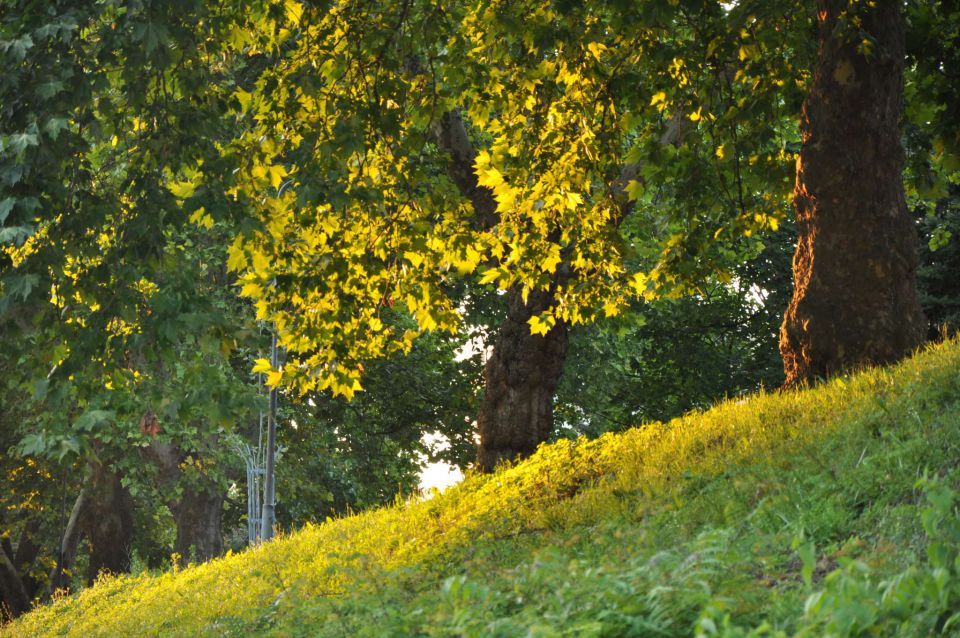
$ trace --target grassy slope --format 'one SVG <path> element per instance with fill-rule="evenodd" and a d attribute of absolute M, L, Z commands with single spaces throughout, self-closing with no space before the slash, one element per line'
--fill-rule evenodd
<path fill-rule="evenodd" d="M 960 343 L 955 341 L 930 350 L 901 365 L 833 381 L 812 391 L 760 395 L 744 401 L 728 401 L 706 412 L 589 441 L 561 442 L 544 448 L 528 461 L 489 477 L 476 476 L 425 502 L 382 509 L 308 528 L 267 545 L 180 572 L 106 579 L 95 587 L 33 612 L 0 632 L 5 636 L 277 635 L 342 636 L 630 636 L 747 635 L 747 629 L 767 624 L 749 635 L 855 635 L 869 625 L 886 635 L 924 635 L 935 630 L 951 631 L 948 610 L 960 608 L 955 559 L 958 533 L 952 490 L 960 471 Z M 923 490 L 916 483 L 927 472 L 939 479 Z"/>

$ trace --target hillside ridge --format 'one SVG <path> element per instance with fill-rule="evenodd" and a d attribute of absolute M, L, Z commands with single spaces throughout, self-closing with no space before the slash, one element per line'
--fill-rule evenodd
<path fill-rule="evenodd" d="M 960 535 L 955 506 L 960 449 L 960 342 L 953 340 L 929 348 L 897 366 L 869 370 L 806 390 L 759 394 L 663 423 L 652 423 L 592 440 L 563 440 L 542 447 L 533 457 L 489 476 L 468 475 L 462 483 L 423 501 L 396 505 L 310 526 L 261 546 L 184 570 L 103 578 L 94 587 L 39 608 L 0 630 L 4 638 L 35 636 L 264 635 L 289 636 L 657 636 L 924 635 L 955 630 L 960 591 L 955 565 Z"/>

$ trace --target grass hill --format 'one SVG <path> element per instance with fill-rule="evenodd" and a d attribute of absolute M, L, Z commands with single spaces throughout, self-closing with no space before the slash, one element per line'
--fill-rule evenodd
<path fill-rule="evenodd" d="M 260 547 L 178 572 L 106 578 L 88 590 L 37 610 L 0 631 L 4 637 L 197 635 L 550 637 L 555 636 L 903 636 L 960 635 L 960 522 L 956 513 L 960 458 L 960 342 L 951 340 L 897 366 L 841 378 L 807 391 L 762 394 L 661 424 L 654 423 L 596 440 L 563 441 L 544 447 L 531 459 L 491 476 L 470 476 L 461 484 L 427 500 L 390 507 L 312 526 Z"/>

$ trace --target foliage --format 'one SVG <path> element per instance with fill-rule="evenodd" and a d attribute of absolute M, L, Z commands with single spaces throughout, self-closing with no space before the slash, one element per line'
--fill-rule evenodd
<path fill-rule="evenodd" d="M 745 235 L 779 226 L 791 180 L 795 118 L 806 77 L 802 61 L 812 54 L 808 12 L 739 6 L 728 11 L 715 3 L 654 2 L 629 10 L 620 3 L 476 3 L 370 2 L 358 0 L 320 8 L 286 2 L 285 18 L 253 30 L 250 55 L 273 55 L 277 63 L 234 96 L 246 130 L 230 150 L 240 167 L 232 194 L 258 209 L 261 225 L 233 243 L 230 260 L 261 319 L 273 319 L 296 363 L 270 379 L 305 391 L 313 386 L 350 397 L 358 390 L 365 361 L 409 347 L 420 332 L 457 329 L 462 299 L 453 294 L 463 281 L 525 291 L 551 289 L 557 303 L 530 321 L 532 332 L 545 332 L 557 321 L 581 323 L 622 313 L 631 299 L 681 294 L 715 278 L 730 280 L 725 268 Z M 492 210 L 478 209 L 451 175 L 460 170 L 493 194 Z M 453 158 L 440 141 L 451 122 L 464 122 L 469 151 Z M 396 308 L 415 318 L 417 326 L 401 330 L 383 318 Z"/>
<path fill-rule="evenodd" d="M 730 284 L 702 285 L 699 293 L 678 299 L 662 299 L 639 303 L 621 317 L 609 319 L 599 326 L 581 327 L 573 331 L 567 365 L 557 393 L 558 436 L 594 435 L 626 428 L 639 421 L 666 420 L 695 408 L 704 408 L 721 399 L 779 386 L 783 380 L 783 369 L 778 350 L 778 328 L 793 288 L 789 266 L 795 238 L 791 221 L 777 234 L 763 238 L 765 245 L 755 257 L 731 267 L 736 279 Z"/>
<path fill-rule="evenodd" d="M 960 344 L 953 339 L 898 366 L 834 380 L 817 388 L 725 402 L 710 410 L 591 441 L 562 441 L 541 448 L 531 459 L 490 476 L 469 476 L 464 483 L 429 499 L 326 522 L 249 551 L 178 572 L 105 579 L 95 587 L 34 612 L 6 628 L 8 636 L 149 634 L 318 635 L 669 635 L 818 635 L 834 629 L 840 635 L 925 635 L 956 602 L 956 474 Z M 927 481 L 926 498 L 915 484 L 924 471 L 943 478 Z"/>

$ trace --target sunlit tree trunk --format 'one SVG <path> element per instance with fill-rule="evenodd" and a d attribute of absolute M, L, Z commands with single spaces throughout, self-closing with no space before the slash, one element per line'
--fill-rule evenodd
<path fill-rule="evenodd" d="M 547 439 L 553 428 L 553 408 L 554 396 L 566 357 L 568 338 L 567 325 L 561 321 L 545 336 L 531 334 L 528 320 L 553 304 L 553 293 L 547 290 L 531 292 L 525 303 L 518 288 L 514 287 L 506 293 L 507 314 L 497 333 L 484 373 L 484 392 L 478 416 L 479 441 L 477 461 L 480 471 L 491 471 L 499 462 L 531 455 L 538 445 Z M 474 171 L 475 151 L 459 114 L 454 111 L 444 115 L 436 132 L 438 143 L 449 155 L 448 174 L 463 196 L 473 204 L 477 227 L 485 229 L 498 223 L 495 198 L 488 188 L 479 185 Z"/>
<path fill-rule="evenodd" d="M 553 295 L 548 291 L 531 292 L 525 304 L 518 288 L 513 288 L 507 292 L 507 316 L 502 323 L 484 372 L 484 395 L 478 419 L 480 441 L 477 460 L 481 471 L 490 471 L 500 462 L 530 455 L 552 433 L 554 395 L 564 367 L 568 345 L 568 330 L 565 323 L 559 322 L 545 335 L 531 335 L 528 320 L 553 304 Z"/>
<path fill-rule="evenodd" d="M 899 128 L 903 88 L 904 32 L 898 3 L 883 1 L 870 8 L 866 2 L 848 4 L 845 0 L 821 0 L 818 4 L 819 26 L 819 55 L 812 86 L 803 108 L 802 124 L 803 144 L 798 163 L 795 196 L 798 242 L 793 264 L 795 291 L 781 329 L 780 344 L 788 385 L 826 377 L 851 367 L 895 361 L 914 350 L 924 337 L 925 323 L 915 290 L 916 231 L 906 208 L 901 173 L 904 159 Z"/>

